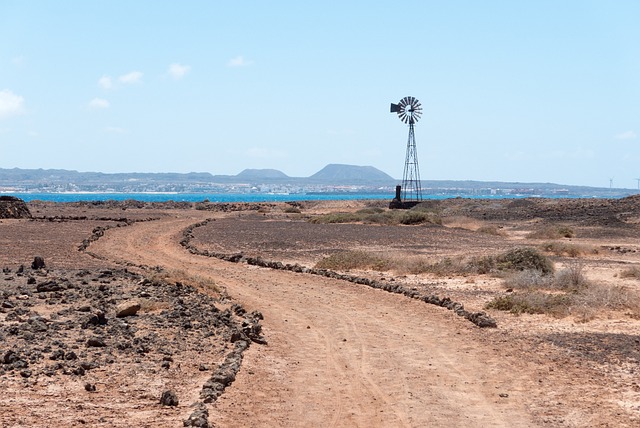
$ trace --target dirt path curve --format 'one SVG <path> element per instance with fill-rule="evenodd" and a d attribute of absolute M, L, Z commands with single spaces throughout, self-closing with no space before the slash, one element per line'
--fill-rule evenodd
<path fill-rule="evenodd" d="M 387 427 L 463 426 L 522 427 L 536 426 L 526 409 L 526 379 L 519 379 L 519 371 L 510 369 L 495 350 L 479 341 L 476 327 L 448 311 L 400 296 L 358 285 L 316 276 L 247 266 L 189 254 L 178 244 L 183 228 L 203 219 L 207 213 L 181 212 L 172 217 L 111 230 L 91 247 L 91 251 L 114 260 L 187 271 L 192 274 L 209 277 L 249 310 L 259 309 L 264 315 L 263 327 L 268 346 L 252 345 L 246 354 L 240 374 L 212 409 L 210 419 L 222 427 L 275 426 L 298 427 L 334 426 Z"/>

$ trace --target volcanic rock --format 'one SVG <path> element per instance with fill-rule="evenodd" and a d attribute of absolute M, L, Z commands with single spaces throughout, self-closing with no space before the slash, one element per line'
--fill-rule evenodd
<path fill-rule="evenodd" d="M 170 390 L 166 390 L 168 391 L 164 391 L 162 395 L 159 403 L 165 406 L 177 406 L 178 404 L 178 400 L 177 396 L 175 392 Z"/>
<path fill-rule="evenodd" d="M 31 214 L 25 202 L 18 198 L 11 196 L 0 196 L 0 219 L 5 218 L 31 218 Z"/>

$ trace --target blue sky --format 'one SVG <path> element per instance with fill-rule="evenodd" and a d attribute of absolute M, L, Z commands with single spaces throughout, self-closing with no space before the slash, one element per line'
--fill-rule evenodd
<path fill-rule="evenodd" d="M 424 110 L 415 132 L 422 179 L 489 180 L 590 185 L 636 188 L 640 177 L 640 1 L 594 1 L 336 1 L 308 2 L 292 1 L 44 1 L 0 0 L 0 168 L 53 168 L 108 172 L 210 172 L 214 174 L 236 174 L 247 168 L 275 168 L 291 176 L 309 176 L 330 163 L 374 166 L 394 177 L 402 177 L 408 128 L 389 109 L 389 104 L 409 95 L 419 98 Z"/>

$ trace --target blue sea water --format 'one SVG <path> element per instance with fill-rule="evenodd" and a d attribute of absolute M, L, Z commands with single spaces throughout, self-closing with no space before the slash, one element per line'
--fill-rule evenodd
<path fill-rule="evenodd" d="M 181 202 L 201 202 L 205 200 L 212 202 L 279 202 L 313 200 L 347 200 L 370 199 L 392 199 L 394 195 L 386 194 L 337 193 L 315 194 L 274 194 L 246 193 L 234 194 L 226 193 L 220 194 L 198 193 L 9 193 L 9 195 L 17 197 L 28 202 L 36 200 L 56 202 L 101 201 L 114 200 L 118 201 L 127 200 L 136 200 L 146 202 L 164 202 L 168 201 Z"/>
<path fill-rule="evenodd" d="M 136 200 L 146 202 L 164 202 L 168 201 L 181 202 L 201 202 L 205 200 L 212 202 L 281 202 L 315 200 L 355 200 L 378 199 L 391 201 L 394 195 L 389 193 L 334 193 L 312 194 L 277 194 L 249 193 L 233 194 L 227 193 L 219 194 L 197 193 L 7 193 L 28 202 L 36 200 L 56 202 L 101 201 L 114 200 L 118 201 L 127 200 Z M 484 195 L 476 197 L 502 199 L 524 197 L 524 195 Z M 439 194 L 437 195 L 425 195 L 424 199 L 445 199 L 459 196 Z"/>

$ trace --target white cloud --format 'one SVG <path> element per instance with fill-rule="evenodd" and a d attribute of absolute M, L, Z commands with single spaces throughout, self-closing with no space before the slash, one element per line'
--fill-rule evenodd
<path fill-rule="evenodd" d="M 144 73 L 137 71 L 133 71 L 131 72 L 126 74 L 119 77 L 118 80 L 122 83 L 127 84 L 131 84 L 140 82 Z"/>
<path fill-rule="evenodd" d="M 98 98 L 94 98 L 89 102 L 88 106 L 93 109 L 104 109 L 109 107 L 110 103 L 106 99 Z"/>
<path fill-rule="evenodd" d="M 637 135 L 634 131 L 625 131 L 627 132 L 623 132 L 616 135 L 615 136 L 616 139 L 625 140 L 634 139 L 638 136 Z"/>
<path fill-rule="evenodd" d="M 22 114 L 24 111 L 24 98 L 8 90 L 0 90 L 0 119 L 11 116 L 16 115 Z"/>
<path fill-rule="evenodd" d="M 180 79 L 184 77 L 191 69 L 192 68 L 188 65 L 183 65 L 178 63 L 174 63 L 169 66 L 168 74 L 175 79 Z"/>
<path fill-rule="evenodd" d="M 230 67 L 242 67 L 252 65 L 254 62 L 250 60 L 245 59 L 242 55 L 240 55 L 231 59 L 227 64 Z"/>
<path fill-rule="evenodd" d="M 111 77 L 109 76 L 103 76 L 98 80 L 98 84 L 101 88 L 106 89 L 111 89 L 113 86 L 113 81 Z"/>

